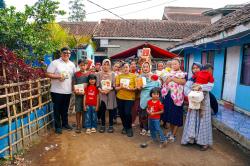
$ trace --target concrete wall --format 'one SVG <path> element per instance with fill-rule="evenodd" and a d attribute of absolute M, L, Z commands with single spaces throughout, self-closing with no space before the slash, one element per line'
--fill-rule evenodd
<path fill-rule="evenodd" d="M 111 56 L 126 50 L 130 48 L 135 47 L 144 43 L 147 42 L 151 44 L 155 45 L 163 49 L 165 49 L 170 46 L 176 43 L 177 42 L 160 41 L 148 41 L 144 40 L 146 41 L 134 40 L 109 40 L 109 45 L 118 45 L 121 47 L 115 48 L 108 48 L 108 56 Z"/>
<path fill-rule="evenodd" d="M 243 85 L 240 83 L 241 73 L 242 66 L 243 54 L 243 48 L 242 46 L 240 57 L 240 61 L 238 74 L 238 78 L 236 91 L 236 95 L 235 102 L 236 106 L 245 110 L 249 112 L 250 112 L 250 86 Z"/>

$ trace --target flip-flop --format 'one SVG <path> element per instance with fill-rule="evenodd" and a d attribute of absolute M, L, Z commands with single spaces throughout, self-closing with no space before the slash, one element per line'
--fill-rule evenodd
<path fill-rule="evenodd" d="M 143 143 L 141 144 L 140 145 L 141 148 L 145 148 L 149 145 L 147 143 Z"/>

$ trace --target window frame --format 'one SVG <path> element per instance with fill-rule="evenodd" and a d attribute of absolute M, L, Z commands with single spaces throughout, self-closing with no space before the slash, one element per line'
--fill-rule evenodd
<path fill-rule="evenodd" d="M 250 43 L 245 44 L 243 45 L 242 54 L 241 66 L 240 77 L 240 85 L 250 86 L 250 80 L 249 83 L 243 82 L 244 77 L 243 79 L 244 74 L 243 73 L 245 69 L 247 66 L 244 65 L 245 62 L 244 61 L 245 56 L 249 56 L 250 59 L 250 54 L 248 55 L 245 54 L 246 50 L 244 49 L 249 49 L 249 53 L 250 51 Z"/>

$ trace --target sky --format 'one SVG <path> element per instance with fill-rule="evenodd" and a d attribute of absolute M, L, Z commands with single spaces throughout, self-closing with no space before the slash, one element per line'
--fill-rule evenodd
<path fill-rule="evenodd" d="M 222 7 L 229 4 L 235 4 L 250 3 L 250 0 L 149 0 L 145 2 L 121 8 L 110 10 L 114 13 L 125 19 L 161 19 L 163 14 L 164 7 L 168 6 L 189 7 L 197 7 L 214 8 L 214 9 Z M 98 11 L 103 9 L 91 3 L 86 0 L 82 0 L 85 6 L 86 16 L 86 21 L 98 21 L 102 19 L 110 18 L 115 19 L 119 19 L 119 18 L 106 11 L 104 11 L 92 14 L 87 14 L 89 13 Z M 142 1 L 144 0 L 90 0 L 93 2 L 105 8 L 110 8 L 123 5 Z M 23 11 L 25 4 L 29 5 L 33 5 L 37 0 L 5 0 L 7 7 L 11 6 L 15 6 L 18 11 Z M 67 21 L 69 9 L 69 4 L 68 6 L 70 0 L 58 0 L 60 3 L 60 9 L 65 11 L 67 13 L 66 15 L 57 17 L 57 21 Z"/>

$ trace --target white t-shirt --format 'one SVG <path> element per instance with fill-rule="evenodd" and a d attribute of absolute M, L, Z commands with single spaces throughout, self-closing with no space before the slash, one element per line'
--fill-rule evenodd
<path fill-rule="evenodd" d="M 63 75 L 67 78 L 65 80 L 61 81 L 58 79 L 51 79 L 51 87 L 50 91 L 55 93 L 64 94 L 71 94 L 72 92 L 72 79 L 73 75 L 76 71 L 76 68 L 73 62 L 69 61 L 67 63 L 65 62 L 60 58 L 59 59 L 52 61 L 50 65 L 48 66 L 47 71 L 48 73 L 59 74 L 65 74 Z"/>

